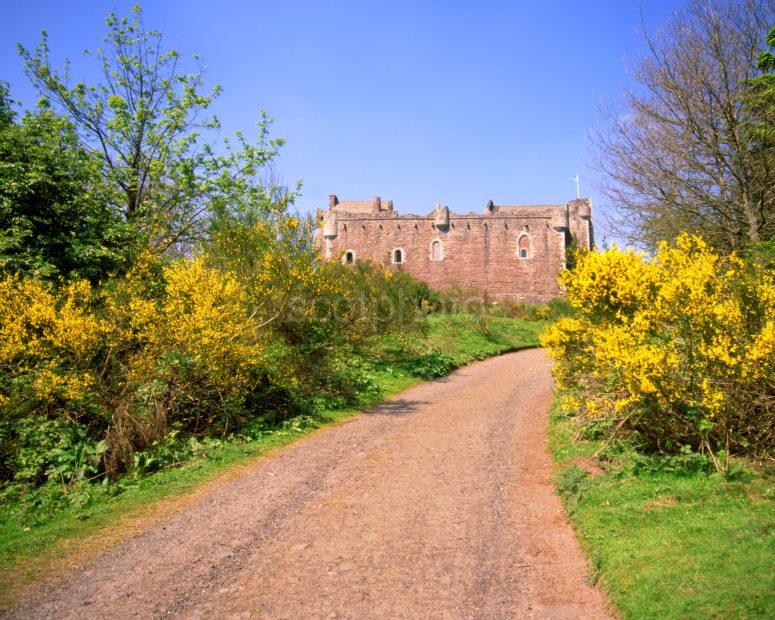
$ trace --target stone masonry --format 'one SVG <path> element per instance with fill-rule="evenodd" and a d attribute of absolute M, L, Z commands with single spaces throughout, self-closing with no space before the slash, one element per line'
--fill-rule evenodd
<path fill-rule="evenodd" d="M 543 205 L 496 205 L 490 200 L 482 213 L 457 214 L 438 204 L 429 215 L 400 214 L 394 210 L 392 201 L 383 201 L 378 197 L 365 201 L 341 201 L 331 194 L 328 209 L 318 211 L 319 224 L 318 239 L 326 258 L 352 262 L 365 259 L 407 271 L 439 291 L 456 285 L 488 292 L 491 298 L 531 303 L 545 302 L 561 295 L 556 277 L 565 264 L 565 249 L 574 240 L 579 247 L 589 249 L 593 243 L 590 198 L 574 199 L 565 204 Z"/>

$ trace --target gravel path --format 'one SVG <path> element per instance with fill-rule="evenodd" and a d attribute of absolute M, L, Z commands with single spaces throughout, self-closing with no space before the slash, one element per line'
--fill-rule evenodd
<path fill-rule="evenodd" d="M 259 461 L 236 478 L 214 487 L 204 498 L 148 530 L 100 554 L 80 569 L 66 574 L 57 587 L 30 589 L 23 606 L 9 612 L 9 617 L 82 617 L 435 618 L 607 618 L 601 594 L 588 586 L 584 558 L 551 485 L 545 428 L 552 387 L 548 362 L 538 349 L 503 356 L 463 368 L 446 378 L 415 387 L 340 426 L 319 432 Z"/>

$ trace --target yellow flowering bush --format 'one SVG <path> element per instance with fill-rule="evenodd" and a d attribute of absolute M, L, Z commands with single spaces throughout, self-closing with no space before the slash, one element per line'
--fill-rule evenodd
<path fill-rule="evenodd" d="M 280 210 L 264 212 L 237 209 L 217 217 L 194 255 L 173 260 L 150 251 L 135 253 L 129 269 L 98 284 L 78 280 L 50 283 L 0 272 L 0 494 L 5 484 L 34 485 L 116 475 L 133 467 L 144 468 L 152 454 L 175 442 L 185 446 L 190 437 L 233 434 L 259 418 L 276 421 L 287 415 L 331 403 L 348 402 L 375 388 L 362 368 L 346 362 L 350 351 L 376 333 L 416 328 L 428 307 L 429 289 L 409 276 L 366 263 L 349 266 L 320 258 L 311 223 Z"/>
<path fill-rule="evenodd" d="M 228 432 L 236 416 L 245 415 L 244 401 L 254 389 L 265 360 L 266 338 L 249 311 L 245 291 L 234 275 L 205 266 L 203 258 L 181 259 L 164 266 L 160 259 L 148 253 L 140 257 L 130 272 L 96 292 L 87 281 L 75 281 L 56 290 L 38 281 L 7 275 L 0 280 L 0 420 L 12 436 L 15 420 L 30 413 L 93 429 L 97 437 L 106 437 L 105 466 L 109 472 L 119 471 L 131 463 L 132 453 L 164 437 L 173 425 L 201 432 Z"/>
<path fill-rule="evenodd" d="M 115 348 L 125 348 L 127 381 L 133 383 L 148 381 L 157 376 L 159 361 L 172 352 L 189 357 L 189 361 L 206 367 L 208 376 L 213 383 L 223 387 L 222 399 L 229 394 L 237 394 L 251 385 L 249 376 L 262 361 L 263 346 L 261 334 L 248 312 L 245 292 L 234 276 L 205 266 L 203 257 L 179 260 L 162 269 L 163 292 L 155 296 L 147 291 L 147 280 L 142 279 L 136 271 L 146 271 L 146 266 L 141 264 L 137 270 L 132 270 L 116 290 L 107 296 L 108 315 L 114 327 Z"/>
<path fill-rule="evenodd" d="M 74 281 L 58 292 L 53 292 L 49 286 L 39 281 L 7 275 L 0 279 L 0 405 L 21 395 L 32 394 L 42 408 L 53 406 L 56 401 L 82 401 L 95 381 L 94 362 L 107 329 L 106 323 L 91 312 L 92 291 L 88 281 Z"/>
<path fill-rule="evenodd" d="M 266 337 L 250 311 L 245 288 L 234 275 L 206 265 L 205 258 L 180 259 L 165 266 L 153 255 L 147 254 L 140 257 L 129 273 L 104 291 L 104 310 L 113 330 L 108 334 L 109 366 L 111 370 L 110 421 L 106 434 L 110 449 L 105 456 L 108 471 L 119 471 L 129 464 L 133 453 L 166 436 L 173 426 L 192 432 L 224 434 L 238 427 L 249 414 L 244 403 L 257 387 L 265 361 Z"/>
<path fill-rule="evenodd" d="M 706 451 L 715 459 L 719 452 L 725 459 L 731 450 L 762 454 L 771 449 L 775 436 L 775 281 L 772 272 L 755 263 L 714 254 L 700 238 L 682 235 L 671 245 L 663 242 L 653 257 L 616 248 L 580 255 L 576 268 L 560 276 L 575 314 L 557 322 L 544 332 L 543 343 L 555 361 L 555 378 L 577 396 L 581 418 L 609 428 L 628 431 L 656 450 L 672 450 L 685 443 Z"/>
<path fill-rule="evenodd" d="M 417 327 L 422 299 L 428 295 L 428 290 L 406 274 L 394 274 L 385 268 L 365 262 L 349 265 L 321 258 L 314 236 L 313 223 L 281 212 L 257 221 L 244 222 L 244 215 L 221 220 L 206 249 L 206 263 L 233 274 L 245 287 L 248 304 L 258 323 L 268 334 L 267 372 L 275 391 L 291 390 L 305 397 L 316 398 L 332 392 L 348 392 L 359 382 L 342 370 L 346 367 L 341 358 L 347 356 L 350 347 L 376 333 Z"/>

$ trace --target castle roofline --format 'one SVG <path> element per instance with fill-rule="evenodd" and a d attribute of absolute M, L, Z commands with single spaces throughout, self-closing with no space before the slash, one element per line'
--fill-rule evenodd
<path fill-rule="evenodd" d="M 582 217 L 589 217 L 591 213 L 591 198 L 577 198 L 564 203 L 534 204 L 511 204 L 495 205 L 492 200 L 488 201 L 482 213 L 485 216 L 498 214 L 503 215 L 543 217 L 551 217 L 554 212 L 572 210 Z M 413 214 L 400 214 L 393 209 L 393 200 L 382 201 L 381 197 L 376 196 L 370 200 L 341 200 L 334 194 L 330 194 L 328 211 L 343 214 L 380 216 L 385 217 L 435 217 L 442 208 L 439 202 L 427 216 L 417 216 Z M 473 212 L 462 214 L 451 211 L 446 207 L 442 207 L 445 212 L 456 217 L 470 217 L 477 215 Z"/>
<path fill-rule="evenodd" d="M 567 202 L 562 204 L 526 204 L 504 205 L 494 205 L 497 209 L 513 210 L 517 210 L 535 208 L 564 208 L 567 206 Z"/>
<path fill-rule="evenodd" d="M 381 197 L 376 196 L 369 200 L 341 200 L 334 194 L 329 194 L 329 211 L 356 213 L 379 213 L 385 211 L 393 211 L 393 200 L 382 201 Z"/>

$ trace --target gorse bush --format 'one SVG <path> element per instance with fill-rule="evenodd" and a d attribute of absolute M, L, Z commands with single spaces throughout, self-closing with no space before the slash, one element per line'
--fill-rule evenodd
<path fill-rule="evenodd" d="M 97 286 L 81 279 L 58 286 L 6 273 L 0 281 L 0 467 L 4 480 L 40 484 L 52 478 L 68 483 L 50 456 L 73 433 L 83 439 L 79 454 L 90 455 L 78 474 L 75 468 L 68 474 L 72 479 L 115 475 L 159 460 L 170 432 L 186 437 L 228 436 L 264 416 L 275 422 L 309 408 L 314 396 L 323 396 L 334 402 L 354 401 L 374 387 L 361 379 L 363 374 L 342 362 L 342 355 L 369 336 L 387 331 L 415 330 L 426 312 L 426 288 L 405 274 L 394 274 L 372 264 L 350 266 L 319 260 L 304 223 L 292 216 L 277 214 L 260 222 L 221 234 L 197 257 L 169 260 L 149 252 L 141 253 L 126 273 Z"/>
<path fill-rule="evenodd" d="M 757 262 L 746 262 L 734 256 L 723 258 L 712 252 L 700 238 L 681 235 L 673 246 L 663 243 L 654 257 L 615 248 L 580 255 L 576 268 L 560 276 L 574 313 L 559 320 L 545 332 L 542 341 L 556 361 L 555 376 L 570 394 L 583 419 L 614 432 L 626 432 L 650 449 L 676 453 L 686 444 L 709 455 L 719 469 L 725 469 L 730 452 L 770 456 L 775 436 L 775 281 L 772 273 Z"/>
<path fill-rule="evenodd" d="M 92 289 L 87 281 L 70 282 L 59 291 L 54 291 L 51 286 L 36 280 L 18 278 L 12 275 L 5 275 L 0 281 L 0 366 L 2 373 L 0 380 L 0 406 L 19 399 L 19 394 L 28 394 L 45 407 L 58 401 L 79 402 L 95 380 L 92 361 L 96 356 L 104 334 L 105 324 L 90 312 Z"/>
<path fill-rule="evenodd" d="M 253 389 L 263 364 L 267 346 L 264 336 L 251 318 L 244 288 L 233 274 L 205 266 L 204 258 L 182 259 L 161 267 L 151 254 L 142 257 L 132 270 L 107 292 L 103 309 L 111 326 L 107 344 L 105 364 L 110 375 L 106 376 L 108 391 L 102 399 L 111 417 L 105 434 L 110 447 L 105 463 L 110 473 L 126 470 L 135 450 L 142 450 L 168 433 L 173 423 L 190 433 L 226 433 L 241 424 L 245 415 L 244 400 Z"/>
<path fill-rule="evenodd" d="M 251 387 L 265 347 L 246 310 L 244 292 L 233 275 L 206 268 L 201 258 L 175 261 L 162 268 L 160 258 L 144 255 L 125 277 L 97 290 L 85 281 L 72 282 L 58 291 L 33 280 L 6 276 L 0 283 L 0 331 L 3 336 L 0 381 L 0 424 L 11 427 L 3 433 L 3 441 L 12 444 L 23 419 L 31 413 L 90 431 L 91 436 L 108 442 L 103 465 L 110 474 L 123 470 L 131 460 L 132 453 L 165 436 L 174 420 L 193 430 L 228 429 L 229 413 Z M 13 462 L 13 450 L 5 447 L 3 451 Z"/>

